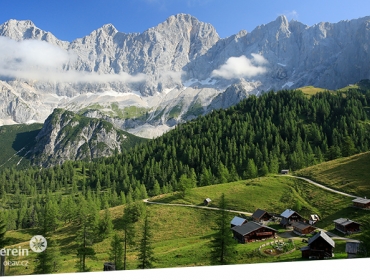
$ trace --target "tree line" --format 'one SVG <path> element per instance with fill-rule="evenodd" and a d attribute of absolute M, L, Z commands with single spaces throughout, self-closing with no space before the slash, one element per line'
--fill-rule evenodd
<path fill-rule="evenodd" d="M 54 207 L 59 207 L 60 221 L 68 221 L 79 196 L 92 198 L 101 210 L 106 208 L 140 200 L 147 197 L 175 191 L 184 191 L 187 187 L 202 186 L 257 177 L 287 169 L 295 170 L 329 160 L 370 150 L 370 133 L 368 117 L 369 92 L 354 89 L 346 92 L 322 92 L 308 98 L 299 90 L 285 90 L 265 93 L 259 97 L 251 96 L 229 109 L 221 109 L 181 125 L 160 137 L 139 145 L 123 153 L 89 162 L 79 161 L 69 162 L 49 168 L 42 169 L 34 167 L 24 170 L 6 169 L 0 173 L 0 190 L 1 206 L 6 210 L 4 214 L 8 229 L 16 229 L 34 227 L 38 222 L 42 197 L 52 194 Z"/>

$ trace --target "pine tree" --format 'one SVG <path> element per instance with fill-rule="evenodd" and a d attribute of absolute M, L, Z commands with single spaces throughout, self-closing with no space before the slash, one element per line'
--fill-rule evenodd
<path fill-rule="evenodd" d="M 59 265 L 60 253 L 59 248 L 57 243 L 53 238 L 45 236 L 47 240 L 47 248 L 42 252 L 37 254 L 37 263 L 35 267 L 35 274 L 50 274 L 58 271 Z"/>
<path fill-rule="evenodd" d="M 153 268 L 153 263 L 155 260 L 153 256 L 153 251 L 151 243 L 152 238 L 151 229 L 149 224 L 148 215 L 146 215 L 144 223 L 143 231 L 139 249 L 140 251 L 138 257 L 139 263 L 138 268 L 143 269 Z"/>
<path fill-rule="evenodd" d="M 113 225 L 111 216 L 110 212 L 108 208 L 106 208 L 104 212 L 104 216 L 100 218 L 99 225 L 99 231 L 100 237 L 101 239 L 105 239 L 113 230 Z"/>
<path fill-rule="evenodd" d="M 5 221 L 5 219 L 2 212 L 0 215 L 0 249 L 4 248 L 5 246 L 5 236 L 7 227 Z"/>
<path fill-rule="evenodd" d="M 94 258 L 95 252 L 92 246 L 96 238 L 96 217 L 95 213 L 90 212 L 94 211 L 85 199 L 80 200 L 80 208 L 79 215 L 78 219 L 80 223 L 80 228 L 77 232 L 76 236 L 77 250 L 77 254 L 78 260 L 76 266 L 79 271 L 89 271 L 89 269 L 86 265 L 86 258 Z"/>
<path fill-rule="evenodd" d="M 258 175 L 258 170 L 255 164 L 253 159 L 249 159 L 248 161 L 247 168 L 245 172 L 245 178 L 248 179 L 256 178 Z"/>
<path fill-rule="evenodd" d="M 232 257 L 231 253 L 236 244 L 231 235 L 229 219 L 228 212 L 226 211 L 227 205 L 224 193 L 221 196 L 219 205 L 220 211 L 217 211 L 216 225 L 215 230 L 217 231 L 211 241 L 211 259 L 212 263 L 217 264 L 222 264 L 220 265 L 226 264 L 230 261 Z"/>
<path fill-rule="evenodd" d="M 115 270 L 119 270 L 123 269 L 123 247 L 120 239 L 117 233 L 115 233 L 111 242 L 111 250 L 109 251 L 109 255 L 110 261 L 112 261 L 115 265 Z"/>

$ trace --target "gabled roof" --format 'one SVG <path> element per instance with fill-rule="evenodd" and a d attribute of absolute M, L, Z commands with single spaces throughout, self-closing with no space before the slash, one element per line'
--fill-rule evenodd
<path fill-rule="evenodd" d="M 291 224 L 293 225 L 291 226 L 298 228 L 298 229 L 303 230 L 309 227 L 313 227 L 310 225 L 305 223 L 299 222 L 295 222 Z"/>
<path fill-rule="evenodd" d="M 266 213 L 267 213 L 266 211 L 261 209 L 257 209 L 252 215 L 252 217 L 256 218 L 260 218 Z"/>
<path fill-rule="evenodd" d="M 310 215 L 310 220 L 315 221 L 319 221 L 320 219 L 318 215 L 314 214 Z"/>
<path fill-rule="evenodd" d="M 319 231 L 318 233 L 311 238 L 309 239 L 308 244 L 309 245 L 311 244 L 316 240 L 321 237 L 322 238 L 330 245 L 334 248 L 335 246 L 335 242 L 323 231 Z"/>
<path fill-rule="evenodd" d="M 205 201 L 210 202 L 211 202 L 211 199 L 210 198 L 206 198 Z"/>
<path fill-rule="evenodd" d="M 340 218 L 333 221 L 333 222 L 341 225 L 344 226 L 348 225 L 352 223 L 357 223 L 355 224 L 362 225 L 358 223 L 353 221 L 346 218 Z"/>
<path fill-rule="evenodd" d="M 285 218 L 289 218 L 291 216 L 295 213 L 300 216 L 296 211 L 289 209 L 287 209 L 280 215 Z"/>
<path fill-rule="evenodd" d="M 364 204 L 366 204 L 370 203 L 370 199 L 364 198 L 357 198 L 353 200 L 352 201 L 352 202 Z"/>
<path fill-rule="evenodd" d="M 230 223 L 231 225 L 240 226 L 247 220 L 236 216 L 235 216 Z"/>
<path fill-rule="evenodd" d="M 267 228 L 273 231 L 274 232 L 276 232 L 276 230 L 272 228 L 265 226 L 259 224 L 252 221 L 247 223 L 246 223 L 240 226 L 236 226 L 232 228 L 232 230 L 244 236 L 245 235 L 250 233 L 258 229 L 263 228 Z"/>

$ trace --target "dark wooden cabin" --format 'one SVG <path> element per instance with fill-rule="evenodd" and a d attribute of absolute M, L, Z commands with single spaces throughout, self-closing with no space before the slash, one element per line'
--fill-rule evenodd
<path fill-rule="evenodd" d="M 303 222 L 304 220 L 304 218 L 295 211 L 290 209 L 287 209 L 280 215 L 282 219 L 280 220 L 280 225 L 284 227 L 284 228 L 291 227 L 292 223 L 295 222 Z"/>
<path fill-rule="evenodd" d="M 316 228 L 309 224 L 304 223 L 300 222 L 293 222 L 292 224 L 293 230 L 296 234 L 300 235 L 304 235 L 312 233 Z"/>
<path fill-rule="evenodd" d="M 358 223 L 346 218 L 340 218 L 338 219 L 333 221 L 335 224 L 335 229 L 345 234 L 350 234 L 355 232 L 359 232 L 361 224 Z"/>
<path fill-rule="evenodd" d="M 265 226 L 262 225 L 252 221 L 239 226 L 236 226 L 231 229 L 233 233 L 233 237 L 240 243 L 246 243 L 258 240 L 270 238 L 274 238 L 276 235 L 276 230 L 272 228 Z"/>
<path fill-rule="evenodd" d="M 370 199 L 367 199 L 366 197 L 364 198 L 357 198 L 353 200 L 352 200 L 354 208 L 355 207 L 356 207 L 364 209 L 370 209 Z"/>
<path fill-rule="evenodd" d="M 335 247 L 335 243 L 325 232 L 321 231 L 315 235 L 311 238 L 310 238 L 308 242 L 308 246 L 304 247 L 300 249 L 302 253 L 302 258 L 309 258 L 320 259 L 329 258 L 333 257 L 333 250 Z"/>
<path fill-rule="evenodd" d="M 266 211 L 261 209 L 257 209 L 252 215 L 253 220 L 256 222 L 269 221 L 272 217 L 273 216 Z"/>

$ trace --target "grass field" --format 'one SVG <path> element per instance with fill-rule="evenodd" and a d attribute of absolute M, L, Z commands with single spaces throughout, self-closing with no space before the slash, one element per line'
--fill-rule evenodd
<path fill-rule="evenodd" d="M 323 92 L 328 91 L 327 89 L 314 87 L 315 86 L 304 86 L 306 87 L 297 88 L 297 90 L 301 90 L 307 97 L 311 97 L 313 95 L 317 94 L 319 92 Z"/>
<path fill-rule="evenodd" d="M 210 206 L 217 207 L 219 202 L 219 198 L 223 192 L 231 210 L 254 212 L 258 207 L 279 214 L 287 208 L 295 208 L 296 202 L 300 201 L 301 208 L 300 213 L 304 216 L 315 213 L 320 215 L 322 219 L 316 226 L 330 230 L 334 229 L 332 220 L 343 216 L 363 222 L 368 220 L 369 212 L 354 209 L 350 206 L 351 198 L 346 197 L 320 189 L 305 182 L 294 178 L 282 176 L 270 176 L 256 179 L 191 189 L 184 199 L 180 198 L 177 193 L 162 195 L 150 200 L 160 202 L 202 205 L 204 198 L 209 197 L 213 200 Z M 210 243 L 214 230 L 214 222 L 218 211 L 205 209 L 199 209 L 188 207 L 178 207 L 166 205 L 147 204 L 146 208 L 150 216 L 150 222 L 153 233 L 153 247 L 156 260 L 155 267 L 160 268 L 199 266 L 211 265 L 210 258 Z M 235 264 L 260 263 L 286 261 L 303 261 L 299 248 L 307 245 L 300 238 L 293 240 L 298 249 L 288 254 L 276 256 L 269 256 L 259 253 L 257 249 L 267 241 L 263 241 L 246 244 L 237 244 L 233 256 Z M 76 252 L 75 234 L 78 228 L 74 225 L 70 224 L 59 227 L 54 236 L 58 243 L 61 254 L 59 272 L 75 272 Z M 108 254 L 112 235 L 103 241 L 94 244 L 96 255 L 95 259 L 87 259 L 87 265 L 94 271 L 102 271 L 104 262 L 109 261 Z M 16 247 L 20 245 L 27 247 L 27 243 L 33 235 L 37 234 L 36 230 L 23 230 L 7 232 L 8 243 Z M 137 257 L 139 243 L 143 221 L 141 220 L 136 224 L 135 245 L 129 248 L 127 269 L 136 269 L 138 264 Z M 119 235 L 123 236 L 121 219 L 124 211 L 124 206 L 118 206 L 110 209 L 115 230 Z M 33 274 L 35 253 L 31 253 L 27 258 L 30 262 L 28 268 L 18 267 L 7 268 L 7 275 Z M 344 247 L 344 241 L 338 241 L 336 248 L 336 258 L 345 258 Z M 230 221 L 235 214 L 229 212 Z M 280 233 L 285 231 L 279 229 Z"/>
<path fill-rule="evenodd" d="M 294 173 L 297 175 L 306 177 L 323 184 L 334 189 L 342 191 L 353 195 L 370 197 L 370 173 L 369 169 L 370 163 L 370 151 L 345 158 L 341 158 L 331 161 L 326 162 L 300 170 Z"/>
<path fill-rule="evenodd" d="M 322 221 L 322 226 L 326 228 L 329 223 L 325 223 L 325 218 L 331 219 L 334 217 L 342 215 L 344 210 L 348 208 L 348 212 L 352 212 L 351 202 L 350 198 L 321 189 L 301 180 L 290 177 L 280 176 L 269 176 L 251 180 L 241 181 L 191 189 L 184 199 L 180 198 L 179 195 L 168 194 L 151 200 L 152 201 L 170 203 L 178 203 L 198 205 L 202 205 L 204 199 L 208 197 L 212 199 L 211 206 L 218 207 L 219 199 L 222 193 L 225 193 L 225 197 L 228 201 L 228 209 L 249 212 L 253 213 L 258 208 L 271 212 L 281 214 L 285 209 L 290 208 L 299 211 L 303 216 L 308 217 L 312 214 L 317 214 L 324 219 Z M 302 209 L 294 209 L 298 207 Z"/>

